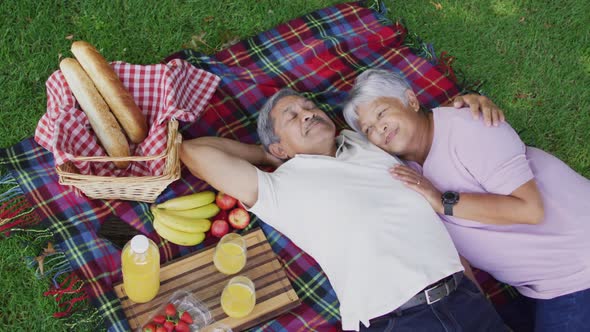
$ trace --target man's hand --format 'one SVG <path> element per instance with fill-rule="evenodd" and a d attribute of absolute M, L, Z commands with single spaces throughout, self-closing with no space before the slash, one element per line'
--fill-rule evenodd
<path fill-rule="evenodd" d="M 483 115 L 484 121 L 487 126 L 491 125 L 496 126 L 505 121 L 505 117 L 503 111 L 501 110 L 487 97 L 474 94 L 466 94 L 468 95 L 458 96 L 453 99 L 453 106 L 456 108 L 460 108 L 469 106 L 473 115 L 474 119 L 479 119 L 480 112 Z"/>
<path fill-rule="evenodd" d="M 275 168 L 281 166 L 284 162 L 284 160 L 282 160 L 276 157 L 270 153 L 266 151 L 262 145 L 260 145 L 260 149 L 263 151 L 264 155 L 265 156 L 263 165 L 269 165 L 275 167 Z"/>

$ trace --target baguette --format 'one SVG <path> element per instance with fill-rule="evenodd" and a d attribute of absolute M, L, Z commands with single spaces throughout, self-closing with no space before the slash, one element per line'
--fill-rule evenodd
<path fill-rule="evenodd" d="M 99 140 L 109 156 L 114 157 L 128 157 L 130 154 L 129 144 L 120 126 L 114 116 L 110 111 L 108 106 L 99 93 L 91 80 L 75 58 L 65 58 L 60 63 L 60 68 L 73 94 L 88 118 L 91 126 Z M 116 161 L 115 164 L 118 168 L 126 168 L 130 161 Z"/>
<path fill-rule="evenodd" d="M 148 128 L 147 121 L 128 90 L 124 87 L 119 78 L 110 65 L 94 46 L 84 41 L 77 41 L 72 44 L 71 51 L 86 72 L 108 105 L 132 143 L 141 143 L 146 137 L 148 133 Z"/>

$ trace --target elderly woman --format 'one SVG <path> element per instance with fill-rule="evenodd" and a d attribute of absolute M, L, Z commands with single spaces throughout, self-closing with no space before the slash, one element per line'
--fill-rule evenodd
<path fill-rule="evenodd" d="M 495 128 L 474 120 L 467 109 L 451 110 L 436 108 L 429 112 L 422 111 L 416 96 L 404 79 L 391 72 L 380 70 L 368 70 L 359 76 L 344 108 L 345 119 L 353 129 L 363 134 L 375 145 L 408 161 L 409 166 L 398 166 L 390 170 L 392 175 L 425 197 L 440 215 L 458 250 L 473 266 L 485 270 L 501 281 L 515 286 L 521 294 L 532 299 L 535 306 L 535 330 L 540 331 L 590 331 L 590 202 L 590 181 L 578 174 L 554 156 L 535 148 L 525 146 L 515 131 L 505 121 Z"/>

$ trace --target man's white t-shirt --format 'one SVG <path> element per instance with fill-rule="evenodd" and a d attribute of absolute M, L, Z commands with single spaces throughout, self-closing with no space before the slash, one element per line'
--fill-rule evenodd
<path fill-rule="evenodd" d="M 426 286 L 463 269 L 452 241 L 440 219 L 422 196 L 391 177 L 387 170 L 400 161 L 367 141 L 363 137 L 351 131 L 345 130 L 337 137 L 338 149 L 335 158 L 317 155 L 297 155 L 282 165 L 272 174 L 258 170 L 258 200 L 250 210 L 265 222 L 284 234 L 316 260 L 329 278 L 339 300 L 342 325 L 344 330 L 359 330 L 359 321 L 368 326 L 369 320 L 394 310 L 403 304 Z"/>

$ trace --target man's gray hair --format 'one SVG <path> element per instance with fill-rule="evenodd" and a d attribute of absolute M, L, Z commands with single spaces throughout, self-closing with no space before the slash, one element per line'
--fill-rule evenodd
<path fill-rule="evenodd" d="M 277 92 L 266 101 L 259 113 L 257 124 L 257 132 L 262 145 L 266 151 L 269 151 L 269 146 L 274 143 L 278 143 L 280 139 L 276 134 L 274 128 L 274 122 L 270 114 L 271 111 L 282 98 L 290 96 L 300 96 L 299 93 L 289 88 L 283 88 Z"/>
<path fill-rule="evenodd" d="M 357 132 L 362 133 L 358 123 L 359 117 L 357 111 L 359 106 L 372 102 L 381 97 L 386 97 L 397 98 L 401 100 L 403 104 L 407 106 L 408 101 L 406 95 L 406 90 L 412 90 L 410 86 L 402 76 L 392 71 L 379 69 L 368 69 L 357 77 L 343 108 L 343 115 L 348 125 Z"/>

